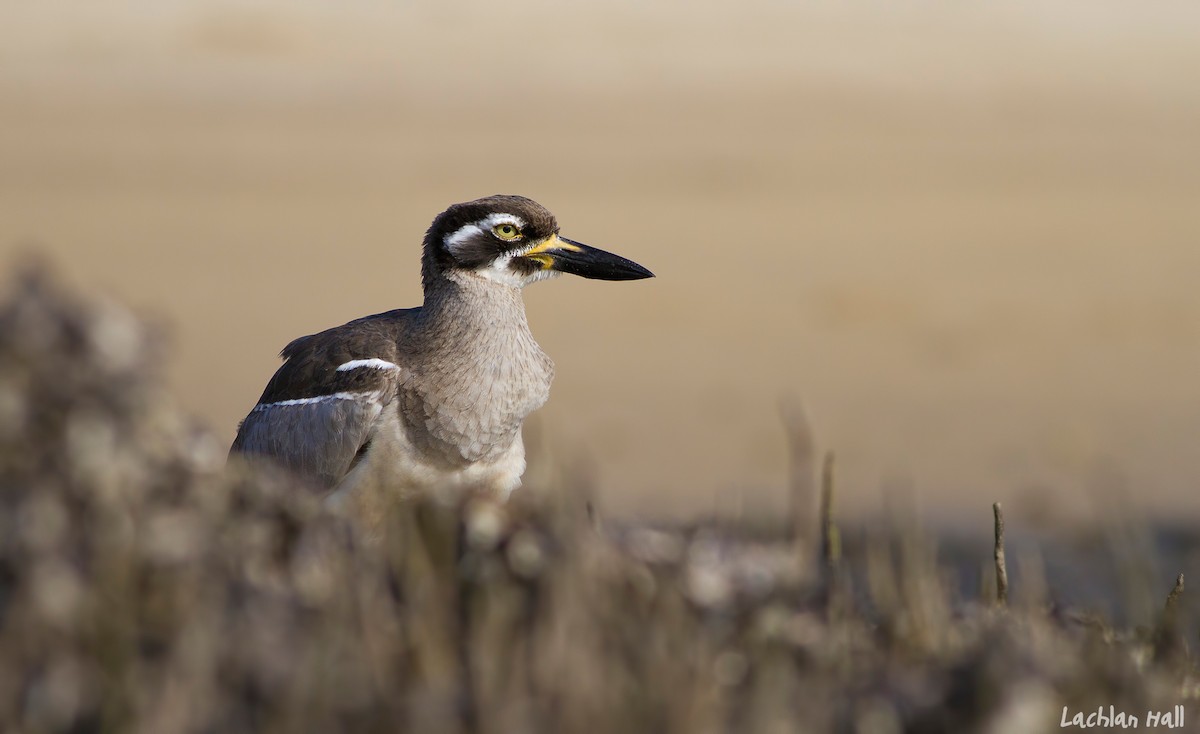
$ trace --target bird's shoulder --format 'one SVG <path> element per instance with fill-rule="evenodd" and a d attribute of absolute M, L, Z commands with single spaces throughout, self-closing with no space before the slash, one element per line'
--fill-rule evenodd
<path fill-rule="evenodd" d="M 419 309 L 401 309 L 364 317 L 314 334 L 297 338 L 284 347 L 280 354 L 284 361 L 267 385 L 259 401 L 263 405 L 340 394 L 366 394 L 382 390 L 395 384 L 405 370 L 402 348 L 410 321 L 415 318 Z"/>

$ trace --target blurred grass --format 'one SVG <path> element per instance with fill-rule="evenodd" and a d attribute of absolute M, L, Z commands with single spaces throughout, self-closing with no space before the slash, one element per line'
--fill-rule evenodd
<path fill-rule="evenodd" d="M 756 525 L 730 520 L 677 527 L 605 522 L 571 482 L 520 493 L 510 505 L 475 497 L 451 507 L 430 499 L 393 506 L 383 539 L 371 541 L 279 474 L 238 464 L 222 469 L 223 448 L 176 409 L 162 387 L 162 339 L 118 306 L 84 300 L 33 270 L 13 285 L 0 307 L 0 730 L 16 732 L 688 732 L 1019 733 L 1057 730 L 1061 709 L 1165 710 L 1197 700 L 1196 666 L 1183 630 L 1186 592 L 1161 613 L 1173 574 L 1144 580 L 1157 612 L 1143 630 L 1115 628 L 1102 617 L 1019 595 L 1033 575 L 1013 575 L 1017 601 L 1004 608 L 955 578 L 932 537 L 898 514 L 889 527 L 847 534 L 841 560 L 819 557 L 808 531 L 787 534 L 788 526 L 815 518 Z M 966 562 L 987 562 L 985 547 Z"/>

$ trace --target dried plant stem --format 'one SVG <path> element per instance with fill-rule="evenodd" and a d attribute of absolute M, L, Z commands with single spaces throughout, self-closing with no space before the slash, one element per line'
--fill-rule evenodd
<path fill-rule="evenodd" d="M 815 485 L 815 443 L 811 426 L 806 412 L 798 399 L 786 398 L 780 404 L 781 417 L 787 440 L 789 459 L 789 473 L 790 533 L 793 541 L 806 547 L 812 536 L 811 519 Z"/>
<path fill-rule="evenodd" d="M 1005 557 L 1004 538 L 1004 520 L 1000 503 L 993 503 L 994 521 L 994 557 L 997 599 L 997 603 L 1001 605 L 1008 605 L 1008 581 Z"/>
<path fill-rule="evenodd" d="M 821 478 L 821 494 L 820 517 L 821 539 L 821 558 L 827 568 L 835 567 L 840 560 L 841 552 L 840 534 L 834 520 L 834 456 L 833 452 L 827 452 L 824 457 Z"/>
<path fill-rule="evenodd" d="M 1154 647 L 1155 659 L 1162 662 L 1172 659 L 1183 659 L 1187 657 L 1186 644 L 1180 631 L 1181 623 L 1180 598 L 1184 590 L 1184 574 L 1180 573 L 1177 577 L 1175 583 L 1166 600 L 1163 612 L 1157 628 L 1154 640 Z"/>
<path fill-rule="evenodd" d="M 1175 584 L 1170 592 L 1166 601 L 1165 610 L 1168 613 L 1172 613 L 1175 609 L 1179 599 L 1184 589 L 1184 574 L 1180 573 L 1177 577 Z"/>

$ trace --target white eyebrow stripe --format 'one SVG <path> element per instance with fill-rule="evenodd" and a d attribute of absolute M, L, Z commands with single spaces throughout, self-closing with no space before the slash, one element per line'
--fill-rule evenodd
<path fill-rule="evenodd" d="M 342 372 L 363 368 L 367 368 L 391 370 L 400 370 L 399 366 L 391 362 L 376 358 L 369 358 L 367 359 L 358 359 L 349 361 L 338 366 L 335 371 Z"/>
<path fill-rule="evenodd" d="M 526 224 L 522 218 L 512 214 L 500 212 L 491 214 L 476 222 L 462 226 L 445 238 L 444 243 L 447 248 L 453 252 L 456 248 L 467 240 L 500 224 L 510 224 L 520 229 L 524 228 Z"/>
<path fill-rule="evenodd" d="M 524 220 L 515 215 L 507 213 L 493 213 L 477 223 L 481 228 L 490 229 L 500 224 L 511 224 L 519 228 L 524 228 L 525 224 Z"/>
<path fill-rule="evenodd" d="M 314 404 L 331 400 L 375 400 L 379 397 L 377 392 L 363 392 L 357 393 L 340 392 L 327 395 L 281 401 L 270 403 L 261 403 L 254 406 L 251 412 L 260 412 L 271 408 L 296 406 Z"/>

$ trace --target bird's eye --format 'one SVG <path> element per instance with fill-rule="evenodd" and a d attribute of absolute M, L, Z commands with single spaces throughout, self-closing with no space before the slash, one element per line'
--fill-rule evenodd
<path fill-rule="evenodd" d="M 510 223 L 503 223 L 495 226 L 492 231 L 500 239 L 509 241 L 518 239 L 521 235 L 520 230 L 514 225 Z"/>

